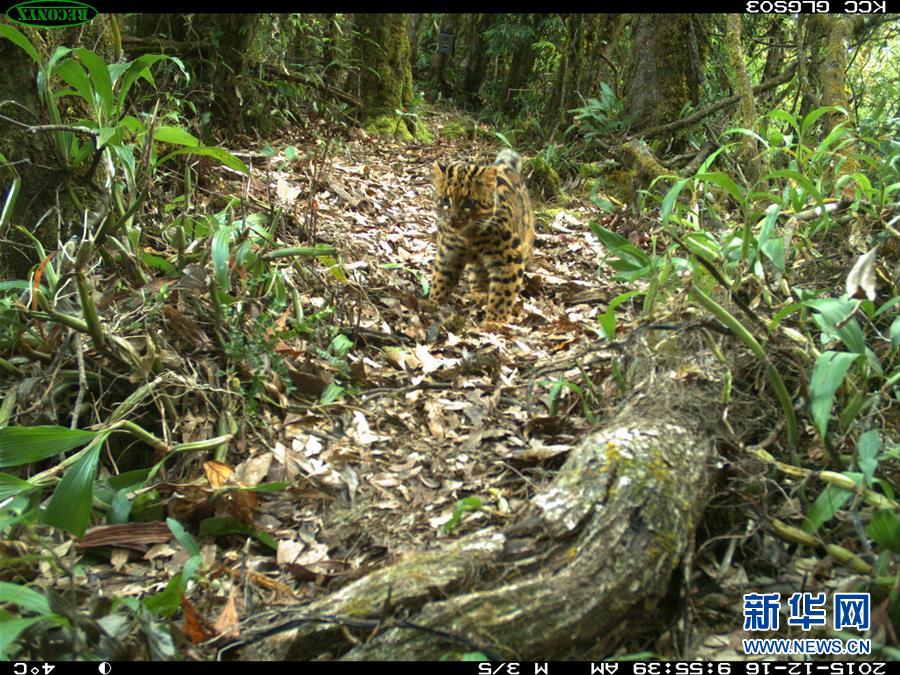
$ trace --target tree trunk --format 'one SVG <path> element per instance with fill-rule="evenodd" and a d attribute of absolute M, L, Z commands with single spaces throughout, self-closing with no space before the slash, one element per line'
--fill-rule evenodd
<path fill-rule="evenodd" d="M 696 96 L 689 45 L 691 38 L 691 15 L 653 14 L 641 14 L 635 21 L 632 39 L 631 67 L 626 90 L 626 112 L 634 117 L 637 128 L 656 126 L 675 121 L 686 104 L 691 102 Z"/>
<path fill-rule="evenodd" d="M 478 14 L 473 26 L 474 35 L 469 49 L 463 82 L 463 92 L 471 106 L 477 106 L 480 102 L 479 96 L 481 87 L 486 77 L 488 61 L 487 42 L 484 36 L 485 31 L 490 27 L 495 17 L 493 14 Z"/>
<path fill-rule="evenodd" d="M 50 124 L 47 107 L 38 95 L 35 86 L 36 65 L 25 52 L 9 40 L 0 37 L 0 101 L 15 101 L 21 106 L 3 106 L 3 116 L 16 120 L 18 124 L 0 118 L 0 152 L 6 160 L 0 164 L 0 182 L 2 199 L 6 199 L 9 193 L 7 189 L 15 179 L 19 180 L 19 196 L 11 203 L 12 211 L 4 230 L 0 230 L 0 279 L 27 277 L 28 269 L 41 261 L 33 242 L 12 226 L 16 224 L 28 227 L 48 253 L 56 250 L 60 237 L 64 241 L 76 231 L 80 233 L 80 224 L 84 217 L 66 195 L 66 184 L 72 182 L 73 167 L 63 165 L 63 158 L 57 155 L 52 133 L 29 133 L 22 125 Z M 64 30 L 52 30 L 15 26 L 33 45 L 45 63 L 58 47 L 86 47 L 110 64 L 116 62 L 121 56 L 121 35 L 120 18 L 111 14 L 101 14 L 88 25 Z M 82 205 L 91 209 L 99 197 L 94 191 L 74 186 Z M 63 118 L 64 122 L 74 123 L 75 119 Z"/>
<path fill-rule="evenodd" d="M 456 29 L 459 19 L 459 14 L 452 13 L 448 14 L 444 14 L 440 23 L 438 42 L 432 63 L 432 70 L 437 82 L 442 95 L 448 99 L 452 94 L 451 88 L 445 77 L 445 68 L 450 59 L 452 52 L 452 42 L 456 37 Z M 440 39 L 440 34 L 445 34 L 450 36 L 451 44 L 450 51 L 442 50 Z"/>
<path fill-rule="evenodd" d="M 275 641 L 258 642 L 252 633 L 241 636 L 254 645 L 242 658 L 311 659 L 325 656 L 352 659 L 438 659 L 453 650 L 480 650 L 500 658 L 533 659 L 591 658 L 600 656 L 627 629 L 627 618 L 654 605 L 666 594 L 673 572 L 689 547 L 711 490 L 709 468 L 715 455 L 716 406 L 721 388 L 713 381 L 718 368 L 699 336 L 679 344 L 669 344 L 665 353 L 691 354 L 692 364 L 661 365 L 661 352 L 635 360 L 636 370 L 647 375 L 643 383 L 605 428 L 588 435 L 571 453 L 551 485 L 533 498 L 524 519 L 504 530 L 486 529 L 428 551 L 412 554 L 298 610 L 283 610 L 266 626 L 257 625 L 258 637 L 277 635 Z M 340 619 L 327 623 L 301 619 L 326 615 Z M 356 627 L 354 643 L 347 635 Z M 395 622 L 390 616 L 409 617 Z"/>
<path fill-rule="evenodd" d="M 513 54 L 507 74 L 504 90 L 504 94 L 500 104 L 501 111 L 511 116 L 520 109 L 519 98 L 521 91 L 527 84 L 531 76 L 536 56 L 533 46 L 534 40 L 534 29 L 539 18 L 535 15 L 531 15 L 527 21 L 528 27 L 528 34 L 516 48 Z"/>
<path fill-rule="evenodd" d="M 729 14 L 726 18 L 725 44 L 730 64 L 735 74 L 735 91 L 740 96 L 739 115 L 739 122 L 742 127 L 753 130 L 757 117 L 752 87 L 744 59 L 741 40 L 741 14 Z M 756 138 L 746 134 L 742 136 L 740 158 L 747 178 L 753 183 L 761 174 L 757 143 Z"/>
<path fill-rule="evenodd" d="M 364 121 L 383 115 L 394 115 L 396 110 L 405 108 L 412 100 L 412 77 L 410 61 L 410 49 L 406 14 L 357 14 L 354 21 L 357 34 L 354 38 L 354 52 L 356 57 L 364 66 L 359 69 L 357 80 L 357 95 L 363 104 L 360 114 Z"/>

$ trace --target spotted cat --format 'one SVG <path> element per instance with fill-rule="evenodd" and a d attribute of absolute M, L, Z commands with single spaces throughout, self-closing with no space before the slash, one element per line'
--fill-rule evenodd
<path fill-rule="evenodd" d="M 525 267 L 532 255 L 534 236 L 534 217 L 528 192 L 520 173 L 521 157 L 509 150 L 502 150 L 491 165 L 435 162 L 432 170 L 438 222 L 437 245 L 431 291 L 431 302 L 436 305 L 445 305 L 458 282 L 464 267 L 470 267 L 470 281 L 489 294 L 485 321 L 500 323 L 508 320 L 523 286 Z"/>

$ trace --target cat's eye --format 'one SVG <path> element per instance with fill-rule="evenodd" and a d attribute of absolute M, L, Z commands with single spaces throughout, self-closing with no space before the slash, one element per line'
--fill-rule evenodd
<path fill-rule="evenodd" d="M 450 199 L 446 197 L 442 197 L 438 199 L 438 203 L 441 207 L 445 208 L 449 207 L 450 203 Z"/>
<path fill-rule="evenodd" d="M 474 204 L 473 200 L 469 198 L 467 198 L 461 201 L 461 208 L 465 210 L 470 210 L 473 208 Z"/>

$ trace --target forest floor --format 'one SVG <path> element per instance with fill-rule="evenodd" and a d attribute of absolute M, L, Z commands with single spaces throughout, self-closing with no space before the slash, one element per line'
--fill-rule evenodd
<path fill-rule="evenodd" d="M 278 234 L 282 242 L 310 246 L 298 234 L 338 247 L 341 272 L 311 257 L 308 272 L 294 278 L 304 307 L 335 306 L 335 314 L 320 321 L 321 331 L 337 325 L 354 342 L 347 355 L 354 393 L 328 404 L 278 415 L 270 406 L 260 410 L 262 434 L 242 440 L 236 475 L 244 486 L 266 481 L 291 481 L 295 487 L 262 497 L 256 507 L 256 521 L 278 541 L 277 563 L 305 585 L 277 584 L 281 603 L 318 595 L 333 578 L 354 578 L 412 549 L 427 548 L 449 535 L 442 528 L 457 513 L 451 536 L 513 520 L 589 426 L 591 414 L 566 385 L 558 385 L 550 401 L 552 384 L 563 380 L 584 387 L 582 367 L 594 357 L 603 363 L 591 371 L 591 382 L 607 380 L 609 359 L 596 318 L 622 289 L 603 275 L 600 265 L 603 248 L 587 224 L 596 211 L 588 199 L 570 198 L 565 209 L 537 203 L 538 224 L 534 258 L 528 272 L 523 308 L 504 334 L 484 332 L 477 327 L 484 311 L 462 284 L 453 300 L 453 317 L 438 328 L 419 306 L 430 277 L 436 225 L 431 188 L 431 166 L 435 160 L 492 161 L 499 147 L 465 138 L 428 145 L 361 136 L 334 142 L 323 162 L 322 142 L 314 156 L 291 163 L 280 154 L 255 167 L 248 191 L 264 203 L 276 197 L 292 216 Z M 332 378 L 326 363 L 303 360 L 310 347 L 307 336 L 279 340 L 275 350 L 290 362 L 291 378 L 302 394 L 318 396 Z M 201 437 L 210 420 L 184 427 L 183 441 Z M 312 138 L 284 138 L 280 143 L 310 148 Z M 262 549 L 254 567 L 271 568 L 270 551 Z M 594 400 L 603 403 L 612 392 L 593 391 Z M 458 507 L 458 501 L 469 496 L 481 500 Z"/>
<path fill-rule="evenodd" d="M 463 284 L 452 301 L 453 316 L 438 327 L 420 306 L 430 277 L 436 223 L 431 194 L 431 166 L 435 160 L 492 161 L 499 147 L 467 138 L 419 144 L 355 135 L 323 139 L 323 133 L 299 129 L 272 145 L 301 148 L 263 158 L 250 140 L 238 154 L 254 165 L 250 181 L 227 169 L 208 165 L 201 176 L 199 211 L 229 195 L 244 194 L 243 209 L 284 214 L 275 234 L 282 245 L 334 245 L 337 257 L 278 258 L 277 263 L 307 312 L 303 331 L 291 330 L 292 304 L 274 321 L 272 308 L 246 301 L 240 333 L 260 338 L 245 345 L 248 373 L 267 350 L 276 355 L 263 383 L 266 404 L 250 406 L 251 396 L 228 398 L 233 416 L 246 420 L 223 462 L 214 462 L 204 453 L 184 453 L 168 462 L 155 489 L 166 498 L 167 513 L 199 536 L 207 583 L 192 587 L 185 601 L 185 632 L 193 642 L 233 628 L 262 609 L 302 605 L 413 551 L 489 526 L 501 528 L 515 521 L 586 431 L 602 422 L 621 393 L 612 385 L 613 349 L 597 323 L 612 299 L 630 288 L 612 281 L 602 262 L 604 250 L 588 224 L 602 215 L 577 186 L 569 186 L 565 207 L 538 203 L 535 255 L 527 274 L 521 311 L 502 334 L 479 329 L 483 309 Z M 198 384 L 190 413 L 173 422 L 173 442 L 203 441 L 220 433 L 221 411 L 207 395 L 224 364 L 209 342 L 211 322 L 182 286 L 160 309 L 168 344 L 179 346 L 183 384 L 189 372 Z M 93 562 L 79 584 L 107 597 L 138 597 L 160 593 L 185 564 L 189 552 L 168 538 L 139 554 L 118 548 L 107 561 Z M 663 616 L 649 617 L 618 653 L 652 650 L 662 656 L 734 658 L 727 636 L 708 649 L 675 647 Z M 200 523 L 214 515 L 245 523 L 250 537 L 204 537 Z M 214 488 L 236 483 L 245 487 L 280 482 L 287 487 L 257 492 L 234 491 L 214 498 Z M 628 333 L 634 321 L 627 301 L 616 309 L 619 332 Z M 740 629 L 737 590 L 727 600 L 730 628 Z M 204 633 L 187 604 L 217 629 Z M 131 524 L 117 544 L 134 549 L 124 539 L 139 537 Z M 451 118 L 437 113 L 431 121 L 436 133 Z M 62 558 L 76 554 L 70 543 L 54 551 Z M 338 382 L 344 395 L 327 396 Z M 692 601 L 692 616 L 707 613 Z M 55 583 L 62 589 L 73 581 L 65 577 Z"/>

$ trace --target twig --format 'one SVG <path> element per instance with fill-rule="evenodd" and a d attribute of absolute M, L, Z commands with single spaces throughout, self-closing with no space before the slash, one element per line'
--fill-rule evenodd
<path fill-rule="evenodd" d="M 78 368 L 78 380 L 79 388 L 75 403 L 72 410 L 72 417 L 70 425 L 70 429 L 77 429 L 79 413 L 79 410 L 83 402 L 85 392 L 87 388 L 87 382 L 81 336 L 78 332 L 74 332 L 73 337 L 75 344 L 76 357 Z"/>

